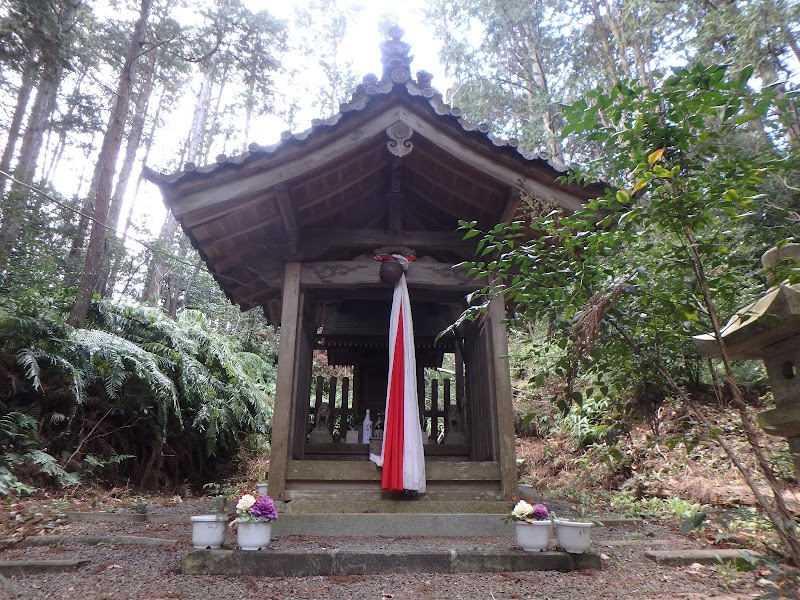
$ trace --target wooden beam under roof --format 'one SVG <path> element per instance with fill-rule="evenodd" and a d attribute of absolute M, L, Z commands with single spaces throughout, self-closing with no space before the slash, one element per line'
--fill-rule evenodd
<path fill-rule="evenodd" d="M 274 191 L 281 216 L 287 236 L 288 252 L 289 257 L 296 258 L 299 252 L 299 231 L 296 216 L 287 184 L 283 183 L 275 186 Z"/>
<path fill-rule="evenodd" d="M 497 223 L 504 223 L 512 221 L 519 207 L 521 200 L 521 194 L 518 189 L 509 187 L 507 193 L 505 205 L 497 216 Z"/>
<path fill-rule="evenodd" d="M 402 193 L 394 193 L 390 192 L 386 194 L 388 214 L 388 220 L 389 228 L 392 233 L 397 233 L 402 229 L 403 215 L 404 197 Z"/>
<path fill-rule="evenodd" d="M 446 185 L 422 172 L 416 171 L 406 184 L 409 188 L 414 190 L 420 197 L 430 199 L 430 195 L 425 193 L 419 185 L 421 183 L 427 183 L 434 190 L 435 196 L 444 196 L 445 194 L 460 201 L 474 209 L 479 211 L 484 214 L 491 214 L 492 206 L 484 199 L 476 199 L 466 194 L 463 195 L 454 193 L 447 189 Z M 497 192 L 495 189 L 492 193 L 497 197 Z"/>
<path fill-rule="evenodd" d="M 426 224 L 425 219 L 421 217 L 418 211 L 407 211 L 406 216 L 406 221 L 408 227 L 420 230 L 424 230 L 431 229 L 427 226 L 431 223 Z"/>
<path fill-rule="evenodd" d="M 393 157 L 392 162 L 392 171 L 390 183 L 390 189 L 386 195 L 387 207 L 387 220 L 390 231 L 396 233 L 402 229 L 402 223 L 404 198 L 403 191 L 403 162 L 401 157 Z"/>
<path fill-rule="evenodd" d="M 247 227 L 226 235 L 214 238 L 214 241 L 204 245 L 205 254 L 211 254 L 224 243 L 235 238 L 245 235 L 253 231 L 264 228 L 270 225 L 281 222 L 280 217 L 274 219 L 270 219 L 256 223 Z"/>
<path fill-rule="evenodd" d="M 409 246 L 418 251 L 431 250 L 448 251 L 459 253 L 465 252 L 471 255 L 474 251 L 474 243 L 462 241 L 462 234 L 455 232 L 425 231 L 415 231 L 403 230 L 393 233 L 380 229 L 307 229 L 302 232 L 303 238 L 302 243 L 305 260 L 315 260 L 324 257 L 333 248 L 349 248 L 369 250 L 386 245 Z"/>
<path fill-rule="evenodd" d="M 410 112 L 405 106 L 395 106 L 362 124 L 347 135 L 338 138 L 325 145 L 315 149 L 290 162 L 282 164 L 229 181 L 221 185 L 188 193 L 172 202 L 173 212 L 179 216 L 188 212 L 211 206 L 230 199 L 271 188 L 278 184 L 306 174 L 333 161 L 355 149 L 375 136 L 384 134 L 385 129 Z"/>
<path fill-rule="evenodd" d="M 371 168 L 361 171 L 357 179 L 340 178 L 340 181 L 334 185 L 324 184 L 324 193 L 314 195 L 313 199 L 298 206 L 298 210 L 306 210 L 318 204 L 322 203 L 351 188 L 362 183 L 363 181 L 368 180 L 386 168 L 386 164 L 379 161 L 375 161 Z M 312 186 L 316 181 L 327 178 L 329 173 L 323 173 L 312 179 L 305 180 L 299 185 L 292 185 L 296 193 L 295 197 L 302 197 L 301 192 L 304 192 L 304 188 Z M 358 158 L 337 166 L 336 170 L 340 171 L 355 163 L 363 162 L 364 158 L 359 156 Z"/>
<path fill-rule="evenodd" d="M 184 227 L 193 228 L 204 225 L 208 225 L 233 214 L 247 209 L 264 201 L 264 195 L 260 193 L 248 199 L 235 199 L 230 202 L 225 202 L 218 206 L 211 207 L 207 209 L 186 215 L 181 219 L 181 223 Z"/>
<path fill-rule="evenodd" d="M 463 212 L 458 210 L 455 210 L 446 206 L 441 203 L 433 203 L 429 202 L 427 203 L 436 208 L 439 212 L 445 213 L 457 219 L 461 219 L 465 216 Z M 415 193 L 420 198 L 425 199 L 429 197 L 423 190 L 413 183 L 408 183 L 407 188 Z M 461 201 L 461 197 L 452 197 L 456 200 Z"/>
<path fill-rule="evenodd" d="M 301 263 L 300 281 L 304 288 L 325 290 L 367 288 L 390 289 L 379 277 L 380 264 L 370 260 L 358 260 L 356 261 L 325 261 Z M 410 289 L 429 289 L 437 291 L 454 291 L 466 293 L 481 288 L 485 282 L 466 275 L 466 270 L 455 268 L 452 263 L 441 263 L 430 261 L 415 261 L 406 273 L 407 283 Z M 271 266 L 261 269 L 256 265 L 248 267 L 252 272 L 258 273 L 262 281 L 269 287 L 277 288 L 282 284 L 284 276 L 284 268 L 276 269 Z"/>
<path fill-rule="evenodd" d="M 423 157 L 421 168 L 411 169 L 414 174 L 430 180 L 439 182 L 441 180 L 440 173 L 451 175 L 455 179 L 467 180 L 474 191 L 473 195 L 477 197 L 498 195 L 498 188 L 504 187 L 496 181 L 471 169 L 467 171 L 452 162 L 442 159 L 443 154 L 434 146 L 428 147 L 424 144 L 418 144 L 415 148 L 416 155 L 415 160 Z M 457 195 L 462 195 L 457 191 L 452 191 Z"/>
<path fill-rule="evenodd" d="M 426 120 L 413 113 L 408 112 L 402 119 L 418 133 L 446 152 L 461 160 L 473 168 L 499 181 L 527 192 L 537 197 L 549 200 L 571 211 L 579 210 L 583 205 L 581 198 L 566 190 L 558 184 L 554 182 L 547 184 L 522 174 L 517 170 L 502 162 L 493 160 L 482 153 L 476 151 L 448 133 L 441 130 Z"/>
<path fill-rule="evenodd" d="M 318 226 L 319 223 L 339 214 L 348 214 L 348 210 L 355 207 L 359 204 L 370 198 L 374 193 L 373 189 L 368 189 L 348 197 L 347 199 L 328 207 L 326 210 L 315 213 L 310 216 L 304 216 L 303 222 L 305 225 Z M 380 208 L 376 210 L 383 216 L 383 212 Z"/>

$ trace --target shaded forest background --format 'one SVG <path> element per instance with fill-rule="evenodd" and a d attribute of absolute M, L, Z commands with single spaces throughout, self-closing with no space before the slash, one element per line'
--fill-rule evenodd
<path fill-rule="evenodd" d="M 0 494 L 29 492 L 41 485 L 71 486 L 82 480 L 164 489 L 203 483 L 225 472 L 242 453 L 267 451 L 276 356 L 276 335 L 256 310 L 243 314 L 227 302 L 175 221 L 168 216 L 155 233 L 139 211 L 142 162 L 165 172 L 244 151 L 265 118 L 298 128 L 298 114 L 311 108 L 322 117 L 335 113 L 362 77 L 339 52 L 352 14 L 335 0 L 315 0 L 292 19 L 281 20 L 238 1 L 150 0 L 111 3 L 74 0 L 8 0 L 0 10 L 0 444 Z M 604 97 L 660 93 L 673 67 L 687 86 L 712 88 L 744 71 L 742 93 L 765 98 L 764 110 L 726 130 L 717 116 L 698 124 L 693 134 L 718 127 L 727 136 L 693 164 L 719 163 L 731 148 L 744 168 L 771 167 L 748 185 L 749 210 L 711 214 L 718 270 L 726 276 L 716 308 L 726 318 L 765 288 L 757 259 L 766 248 L 798 235 L 800 204 L 797 158 L 800 130 L 795 95 L 800 79 L 800 3 L 788 0 L 635 2 L 631 0 L 532 1 L 506 0 L 431 0 L 425 18 L 431 34 L 442 43 L 441 60 L 450 80 L 441 93 L 468 118 L 556 163 L 588 165 L 588 174 L 629 190 L 631 168 L 611 159 L 627 120 L 603 108 L 597 121 L 565 115 L 564 106 L 584 102 L 583 116 Z M 664 433 L 663 423 L 682 413 L 680 400 L 647 361 L 613 336 L 604 337 L 598 351 L 578 366 L 571 353 L 577 296 L 586 301 L 603 286 L 593 285 L 579 294 L 518 298 L 511 355 L 519 432 L 550 439 L 568 438 L 582 460 L 605 465 L 601 485 L 614 488 L 630 483 L 637 449 L 630 446 L 636 426 L 647 423 L 654 441 Z M 654 273 L 647 287 L 661 291 L 658 312 L 639 301 L 621 313 L 675 382 L 700 398 L 712 397 L 717 373 L 694 353 L 689 336 L 712 330 L 708 312 L 698 308 L 692 277 L 671 269 L 674 245 L 666 232 L 653 231 L 649 247 L 620 244 L 616 258 Z M 755 400 L 767 392 L 765 374 L 756 364 L 738 364 L 735 369 Z M 786 447 L 777 446 L 773 463 L 781 481 L 793 483 Z M 530 216 L 547 216 L 552 208 L 533 197 L 526 201 Z M 300 55 L 313 73 L 311 86 L 291 67 Z M 634 105 L 624 115 L 639 115 L 643 132 L 656 129 Z M 687 122 L 705 106 L 680 105 Z M 673 141 L 648 139 L 650 153 Z M 393 20 L 389 14 L 374 27 L 386 28 Z M 425 56 L 417 56 L 415 67 L 426 68 Z M 637 479 L 640 495 L 650 482 Z"/>

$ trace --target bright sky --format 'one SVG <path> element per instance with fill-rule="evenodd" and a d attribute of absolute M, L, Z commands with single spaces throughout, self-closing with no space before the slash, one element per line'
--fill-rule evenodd
<path fill-rule="evenodd" d="M 343 11 L 353 12 L 348 29 L 348 36 L 343 45 L 344 58 L 352 60 L 356 71 L 363 74 L 372 73 L 380 75 L 380 54 L 378 46 L 382 39 L 379 35 L 378 25 L 384 16 L 394 17 L 392 21 L 405 30 L 404 40 L 412 45 L 412 55 L 416 57 L 412 65 L 412 73 L 424 69 L 434 74 L 434 86 L 437 79 L 443 78 L 443 71 L 440 67 L 438 57 L 440 47 L 439 43 L 433 40 L 433 36 L 425 21 L 424 11 L 429 4 L 429 0 L 338 0 L 338 4 Z M 284 0 L 266 7 L 270 12 L 281 18 L 290 18 L 298 7 L 307 7 L 308 0 Z M 246 4 L 253 10 L 263 9 L 267 3 L 262 0 L 245 0 Z M 441 80 L 438 84 L 443 87 Z"/>
<path fill-rule="evenodd" d="M 447 88 L 443 70 L 439 63 L 440 44 L 434 40 L 432 32 L 426 25 L 423 12 L 429 0 L 337 0 L 343 11 L 354 13 L 348 26 L 347 35 L 342 47 L 342 61 L 352 61 L 354 71 L 360 76 L 372 73 L 380 76 L 382 70 L 379 45 L 384 38 L 379 35 L 379 24 L 385 14 L 394 17 L 391 21 L 397 23 L 405 32 L 403 39 L 412 46 L 411 53 L 415 58 L 411 65 L 412 74 L 423 69 L 434 74 L 433 85 L 441 91 Z M 137 203 L 137 209 L 149 224 L 152 234 L 157 234 L 165 213 L 158 190 L 153 184 L 143 183 Z M 263 145 L 271 144 L 280 138 L 280 133 L 289 127 L 277 117 L 254 120 L 247 143 L 254 142 Z M 297 8 L 307 8 L 309 0 L 282 0 L 278 2 L 268 2 L 264 0 L 243 0 L 252 11 L 268 10 L 277 17 L 291 21 Z M 190 108 L 171 118 L 169 132 L 163 132 L 159 139 L 170 138 L 174 147 L 175 133 L 184 137 L 190 128 L 191 112 Z M 148 163 L 157 168 L 173 157 L 164 157 L 163 153 L 174 151 L 175 147 L 154 148 Z M 294 130 L 301 131 L 307 128 L 311 119 L 320 116 L 304 110 L 298 117 L 299 124 Z M 192 106 L 196 90 L 186 100 L 186 107 Z M 227 147 L 226 154 L 238 154 L 238 150 Z M 127 201 L 132 201 L 131 194 L 133 186 L 130 186 Z M 350 7 L 359 9 L 349 12 Z"/>
<path fill-rule="evenodd" d="M 424 11 L 430 0 L 336 0 L 341 11 L 347 14 L 348 22 L 347 33 L 341 47 L 341 63 L 351 62 L 354 72 L 360 77 L 372 73 L 380 77 L 382 68 L 379 45 L 386 38 L 379 33 L 379 23 L 384 20 L 397 24 L 405 31 L 403 39 L 411 45 L 411 54 L 414 59 L 411 65 L 412 75 L 423 69 L 434 74 L 433 85 L 443 92 L 447 87 L 443 70 L 440 66 L 439 59 L 440 44 L 434 39 L 431 29 L 426 25 Z M 268 8 L 276 17 L 287 19 L 290 23 L 297 9 L 308 8 L 308 0 L 286 0 Z M 272 130 L 261 132 L 270 135 L 270 139 L 253 139 L 247 141 L 267 144 L 277 140 L 281 131 L 287 128 L 274 117 L 263 122 Z M 316 110 L 312 109 L 297 114 L 298 125 L 296 129 L 305 130 L 313 118 L 320 117 Z M 300 57 L 288 56 L 285 66 L 303 71 L 303 62 L 293 63 L 292 58 L 302 62 Z M 265 4 L 263 0 L 244 0 L 251 10 L 262 10 Z"/>

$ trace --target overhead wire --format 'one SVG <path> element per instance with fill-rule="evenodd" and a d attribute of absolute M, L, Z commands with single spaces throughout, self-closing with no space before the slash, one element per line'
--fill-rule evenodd
<path fill-rule="evenodd" d="M 51 202 L 65 209 L 91 221 L 114 233 L 124 240 L 129 239 L 139 244 L 151 252 L 163 255 L 178 263 L 197 269 L 198 265 L 177 257 L 146 242 L 136 237 L 119 231 L 115 228 L 108 225 L 83 212 L 60 201 L 50 194 L 39 188 L 33 185 L 20 180 L 0 168 L 0 176 L 4 177 L 18 185 L 22 186 L 46 198 Z M 250 285 L 229 276 L 218 273 L 213 273 L 205 267 L 205 271 L 214 277 L 226 279 L 234 283 L 247 287 Z"/>

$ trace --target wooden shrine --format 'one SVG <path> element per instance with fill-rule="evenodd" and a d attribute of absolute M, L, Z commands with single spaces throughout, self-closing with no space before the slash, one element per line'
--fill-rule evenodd
<path fill-rule="evenodd" d="M 250 145 L 248 152 L 202 167 L 187 163 L 182 171 L 168 176 L 145 168 L 145 177 L 159 186 L 165 201 L 230 300 L 245 310 L 261 306 L 272 324 L 281 328 L 268 492 L 275 500 L 381 500 L 380 471 L 368 458 L 368 444 L 347 441 L 347 429 L 361 421 L 369 408 L 374 421 L 385 402 L 388 360 L 388 325 L 393 287 L 381 282 L 376 254 L 397 252 L 417 256 L 406 272 L 414 322 L 420 410 L 427 439 L 425 446 L 428 500 L 503 500 L 517 493 L 515 446 L 504 303 L 496 298 L 483 321 L 461 325 L 455 334 L 436 338 L 464 310 L 466 294 L 483 286 L 452 266 L 474 255 L 474 242 L 464 242 L 457 229 L 460 218 L 485 228 L 516 218 L 522 191 L 572 210 L 603 190 L 555 183 L 563 171 L 542 156 L 522 153 L 515 140 L 502 141 L 488 134 L 488 126 L 470 124 L 431 87 L 431 75 L 421 70 L 411 77 L 409 48 L 396 27 L 382 47 L 383 77 L 368 75 L 336 116 L 316 121 L 304 133 L 283 133 L 279 142 L 269 146 Z M 324 378 L 312 370 L 314 352 L 325 354 L 328 364 L 347 367 L 348 378 Z M 323 404 L 328 415 L 316 420 Z"/>

